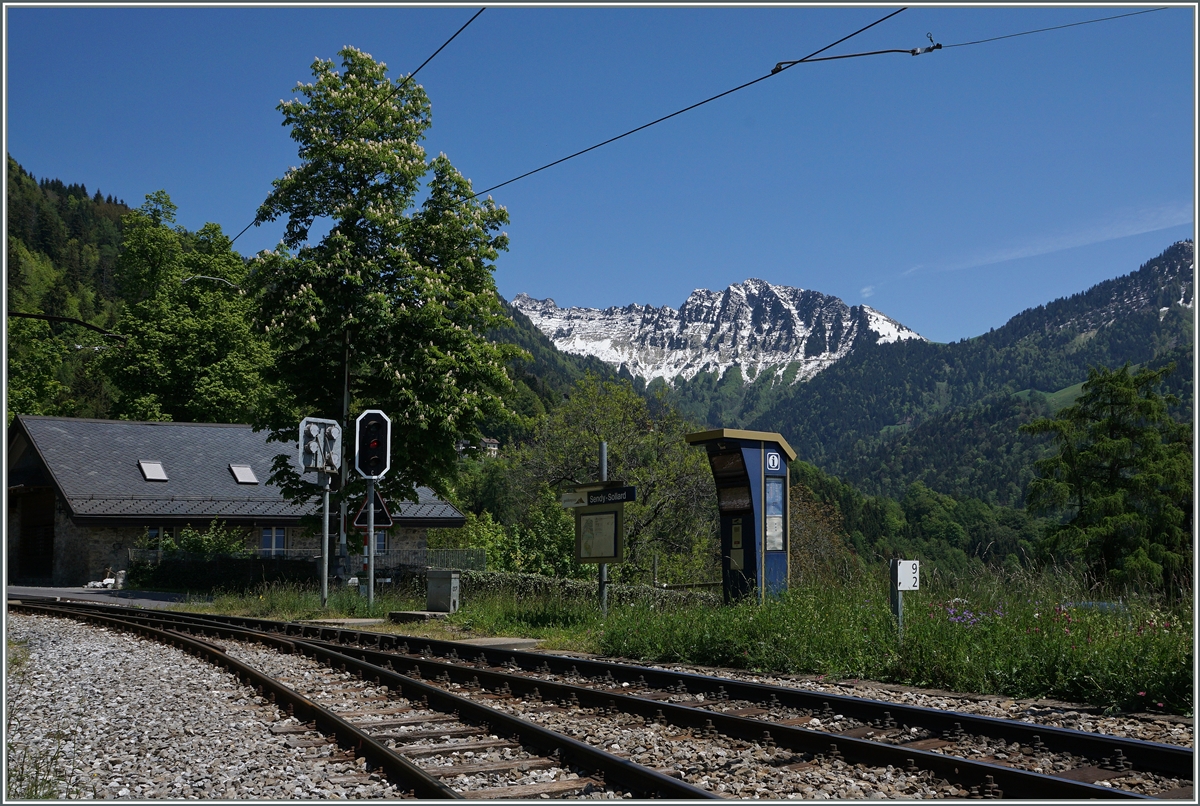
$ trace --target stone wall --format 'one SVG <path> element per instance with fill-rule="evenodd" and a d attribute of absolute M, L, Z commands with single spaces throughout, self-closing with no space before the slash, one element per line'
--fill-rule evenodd
<path fill-rule="evenodd" d="M 71 587 L 85 586 L 87 582 L 102 580 L 108 571 L 115 573 L 129 568 L 129 549 L 134 547 L 145 532 L 145 526 L 103 527 L 78 525 L 73 523 L 62 500 L 55 495 L 54 518 L 53 574 L 51 582 L 54 586 Z M 10 568 L 10 581 L 20 579 L 21 571 L 16 561 L 20 554 L 21 496 L 13 496 L 6 519 L 6 546 Z M 426 549 L 428 544 L 426 528 L 393 528 L 388 531 L 388 550 Z M 310 552 L 316 556 L 320 553 L 320 534 L 303 527 L 287 527 L 287 544 L 289 552 Z M 257 550 L 260 546 L 260 529 L 248 529 L 246 537 L 248 547 Z M 337 535 L 335 531 L 331 536 L 331 554 L 337 556 Z M 362 540 L 358 531 L 348 536 L 349 540 Z"/>
<path fill-rule="evenodd" d="M 15 496 L 10 493 L 8 497 L 8 510 L 6 514 L 6 557 L 8 568 L 9 583 L 20 577 L 21 571 L 19 566 L 20 546 L 21 511 L 23 496 Z"/>
<path fill-rule="evenodd" d="M 128 549 L 133 548 L 145 530 L 141 526 L 107 527 L 81 526 L 72 522 L 62 501 L 56 497 L 54 529 L 54 562 L 53 585 L 58 586 L 84 586 L 87 582 L 102 580 L 109 569 L 114 573 L 128 569 L 129 563 Z"/>
<path fill-rule="evenodd" d="M 403 550 L 426 549 L 428 545 L 428 530 L 424 528 L 394 528 L 388 531 L 388 550 Z"/>
<path fill-rule="evenodd" d="M 321 548 L 321 535 L 309 529 L 302 527 L 288 527 L 286 531 L 286 544 L 289 551 L 306 551 L 311 552 L 315 555 L 320 554 Z M 331 541 L 336 541 L 336 530 L 331 536 Z"/>

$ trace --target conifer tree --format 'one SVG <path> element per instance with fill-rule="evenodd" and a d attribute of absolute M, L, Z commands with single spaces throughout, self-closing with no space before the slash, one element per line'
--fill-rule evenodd
<path fill-rule="evenodd" d="M 1172 420 L 1166 408 L 1179 402 L 1174 396 L 1161 396 L 1156 390 L 1165 376 L 1175 369 L 1173 363 L 1158 370 L 1140 369 L 1132 373 L 1128 364 L 1114 371 L 1102 366 L 1092 368 L 1076 403 L 1060 411 L 1056 418 L 1041 418 L 1021 428 L 1030 433 L 1051 435 L 1058 452 L 1034 464 L 1041 476 L 1030 483 L 1027 495 L 1031 509 L 1066 513 L 1065 521 L 1049 532 L 1046 548 L 1056 556 L 1082 561 L 1099 577 L 1117 585 L 1135 588 L 1181 590 L 1190 586 L 1193 476 L 1191 427 Z"/>

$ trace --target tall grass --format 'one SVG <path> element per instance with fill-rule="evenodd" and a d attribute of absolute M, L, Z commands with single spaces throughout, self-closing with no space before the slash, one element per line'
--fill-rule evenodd
<path fill-rule="evenodd" d="M 464 630 L 484 635 L 529 637 L 539 639 L 544 648 L 594 652 L 598 648 L 597 639 L 602 630 L 603 620 L 594 602 L 582 601 L 574 597 L 551 594 L 529 597 L 515 597 L 498 593 L 490 593 L 472 598 L 469 604 L 448 619 L 450 623 Z"/>
<path fill-rule="evenodd" d="M 753 670 L 867 679 L 977 693 L 1062 699 L 1117 709 L 1191 714 L 1193 707 L 1193 615 L 1188 606 L 1143 597 L 1106 594 L 1078 576 L 1052 569 L 1041 573 L 981 573 L 968 578 L 949 579 L 933 574 L 922 580 L 922 590 L 904 593 L 904 631 L 901 637 L 889 606 L 887 571 L 844 579 L 818 579 L 796 587 L 761 606 L 746 602 L 722 607 L 709 596 L 685 596 L 633 586 L 613 586 L 607 619 L 597 609 L 595 584 L 511 574 L 466 574 L 462 608 L 446 620 L 451 629 L 462 633 L 540 638 L 548 648 L 590 651 L 648 661 L 716 665 Z M 385 617 L 390 610 L 424 609 L 423 586 L 418 583 L 379 591 L 373 608 L 353 589 L 331 589 L 329 609 L 322 610 L 315 587 L 292 584 L 266 584 L 246 594 L 216 594 L 211 602 L 185 605 L 187 609 L 293 620 L 326 617 Z M 1113 602 L 1109 611 L 1078 606 L 1100 598 Z"/>
<path fill-rule="evenodd" d="M 1050 572 L 1038 575 L 1021 574 L 1010 577 L 983 575 L 953 582 L 935 579 L 920 591 L 904 593 L 904 634 L 900 636 L 887 599 L 887 574 L 867 575 L 848 582 L 827 582 L 795 588 L 762 606 L 746 603 L 716 610 L 684 608 L 669 611 L 638 606 L 614 612 L 606 623 L 600 645 L 606 653 L 658 661 L 721 665 L 772 672 L 820 674 L 835 678 L 864 678 L 959 691 L 1025 697 L 1047 697 L 1123 709 L 1187 713 L 1192 711 L 1193 624 L 1191 610 L 1143 598 L 1125 599 L 1107 611 L 1078 606 L 1096 594 L 1074 577 Z"/>
<path fill-rule="evenodd" d="M 237 615 L 284 620 L 300 620 L 324 618 L 387 618 L 389 611 L 418 609 L 424 607 L 423 593 L 420 598 L 410 585 L 380 585 L 376 590 L 373 605 L 353 587 L 333 586 L 329 587 L 328 608 L 321 607 L 319 586 L 314 583 L 282 582 L 261 583 L 247 591 L 215 591 L 209 597 L 191 596 L 175 608 L 190 612 Z"/>

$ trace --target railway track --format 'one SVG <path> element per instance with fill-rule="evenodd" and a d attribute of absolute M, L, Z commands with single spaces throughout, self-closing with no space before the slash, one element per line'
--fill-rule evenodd
<path fill-rule="evenodd" d="M 455 797 L 460 789 L 473 799 L 612 792 L 654 797 L 805 796 L 827 775 L 853 776 L 915 796 L 1062 798 L 1190 797 L 1193 752 L 1187 748 L 1012 721 L 607 662 L 534 653 L 466 648 L 462 644 L 252 618 L 205 616 L 26 600 L 22 608 L 123 622 L 194 649 L 201 646 L 241 675 L 254 668 L 253 680 L 295 716 L 278 727 L 303 742 L 335 741 L 366 756 L 395 782 L 423 774 L 423 782 L 408 784 L 418 797 Z M 524 796 L 509 781 L 514 773 L 544 772 Z"/>

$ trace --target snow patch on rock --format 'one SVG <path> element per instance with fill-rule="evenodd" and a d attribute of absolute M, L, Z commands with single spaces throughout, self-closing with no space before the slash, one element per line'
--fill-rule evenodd
<path fill-rule="evenodd" d="M 924 337 L 869 306 L 847 306 L 841 299 L 814 291 L 749 279 L 720 291 L 695 289 L 678 309 L 634 304 L 603 309 L 578 307 L 559 308 L 553 299 L 535 299 L 522 292 L 511 303 L 524 314 L 564 352 L 595 357 L 648 381 L 660 377 L 670 381 L 678 377 L 689 379 L 704 371 L 720 375 L 736 367 L 747 383 L 766 371 L 780 377 L 791 367 L 796 367 L 795 381 L 806 380 L 844 357 L 862 340 L 887 343 Z"/>

